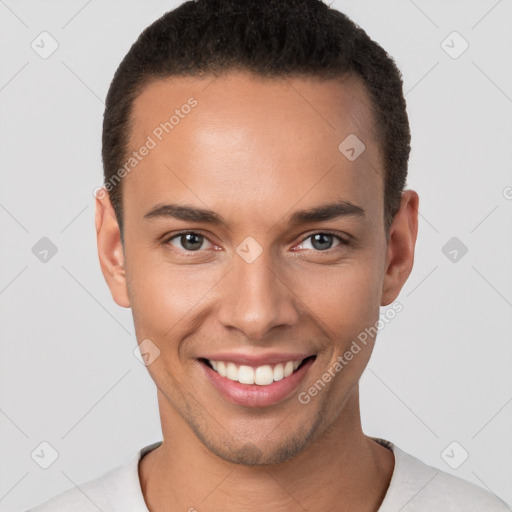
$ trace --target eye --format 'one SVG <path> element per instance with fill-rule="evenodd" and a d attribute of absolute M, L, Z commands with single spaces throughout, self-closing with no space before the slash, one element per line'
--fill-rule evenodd
<path fill-rule="evenodd" d="M 165 241 L 166 244 L 172 245 L 183 251 L 188 252 L 196 252 L 201 249 L 204 242 L 206 242 L 213 246 L 206 237 L 200 234 L 193 232 L 183 232 L 175 235 Z"/>
<path fill-rule="evenodd" d="M 325 251 L 337 246 L 342 245 L 348 245 L 348 242 L 339 236 L 329 233 L 320 232 L 311 235 L 304 239 L 301 245 L 307 244 L 310 239 L 312 241 L 309 243 L 310 247 L 301 247 L 307 249 L 313 249 L 317 251 Z M 336 238 L 339 243 L 333 246 L 333 242 Z"/>

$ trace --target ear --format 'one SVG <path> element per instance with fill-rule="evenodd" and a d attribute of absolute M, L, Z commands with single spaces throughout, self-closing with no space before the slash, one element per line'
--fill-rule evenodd
<path fill-rule="evenodd" d="M 97 235 L 97 243 L 99 259 L 102 272 L 114 300 L 118 305 L 128 308 L 130 304 L 127 291 L 126 278 L 124 263 L 124 254 L 120 236 L 120 231 L 115 212 L 111 203 L 109 195 L 105 188 L 101 188 L 96 194 L 96 200 L 95 223 Z"/>
<path fill-rule="evenodd" d="M 391 226 L 388 242 L 385 272 L 383 283 L 381 301 L 381 306 L 386 306 L 394 301 L 397 297 L 410 274 L 413 266 L 414 258 L 414 251 L 417 237 L 419 198 L 417 193 L 412 190 L 407 190 L 403 192 L 399 211 L 396 213 Z"/>

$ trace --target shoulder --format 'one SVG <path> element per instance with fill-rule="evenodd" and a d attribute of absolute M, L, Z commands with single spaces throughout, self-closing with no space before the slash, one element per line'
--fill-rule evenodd
<path fill-rule="evenodd" d="M 129 461 L 110 470 L 98 477 L 64 491 L 47 501 L 32 508 L 26 512 L 60 512 L 64 510 L 69 510 L 75 512 L 116 512 L 148 512 L 141 489 L 138 471 L 138 463 L 141 457 L 162 443 L 157 442 L 140 449 Z"/>
<path fill-rule="evenodd" d="M 424 463 L 415 457 L 405 452 L 389 441 L 378 440 L 392 450 L 395 456 L 395 467 L 387 493 L 378 512 L 395 512 L 403 509 L 403 512 L 430 512 L 434 510 L 441 512 L 511 512 L 510 508 L 496 496 L 474 484 Z"/>
<path fill-rule="evenodd" d="M 112 510 L 107 500 L 108 492 L 107 492 L 109 480 L 115 482 L 119 480 L 120 467 L 113 469 L 99 477 L 64 491 L 45 502 L 31 509 L 26 512 L 56 512 L 62 510 L 73 510 L 73 512 L 89 512 L 101 510 L 107 512 Z"/>

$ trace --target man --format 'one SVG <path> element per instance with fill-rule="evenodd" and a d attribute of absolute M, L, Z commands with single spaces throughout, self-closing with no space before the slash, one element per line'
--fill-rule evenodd
<path fill-rule="evenodd" d="M 412 269 L 418 222 L 418 193 L 405 189 L 410 135 L 400 73 L 391 58 L 354 23 L 319 0 L 200 0 L 186 3 L 161 17 L 143 32 L 119 66 L 108 93 L 103 129 L 104 188 L 96 196 L 96 228 L 101 269 L 117 305 L 131 308 L 141 355 L 157 388 L 163 440 L 142 448 L 128 464 L 114 469 L 95 480 L 65 492 L 34 510 L 153 512 L 172 511 L 316 511 L 358 512 L 509 511 L 498 498 L 471 484 L 426 465 L 388 441 L 363 435 L 360 419 L 358 381 L 369 360 L 375 342 L 380 306 L 393 305 Z"/>

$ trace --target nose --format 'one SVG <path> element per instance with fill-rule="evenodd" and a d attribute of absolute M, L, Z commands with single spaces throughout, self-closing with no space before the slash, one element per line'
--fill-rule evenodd
<path fill-rule="evenodd" d="M 278 270 L 271 267 L 271 262 L 264 251 L 255 261 L 248 263 L 236 255 L 233 269 L 226 277 L 223 284 L 221 304 L 218 311 L 219 319 L 225 328 L 236 329 L 242 332 L 245 337 L 254 341 L 267 339 L 271 330 L 277 327 L 290 327 L 297 323 L 299 316 L 299 312 L 296 306 L 296 297 L 281 277 Z"/>

